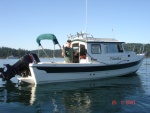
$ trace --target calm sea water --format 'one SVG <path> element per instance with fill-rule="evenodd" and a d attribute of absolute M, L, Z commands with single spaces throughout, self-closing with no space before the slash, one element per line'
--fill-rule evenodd
<path fill-rule="evenodd" d="M 137 72 L 137 73 L 131 76 L 123 77 L 117 77 L 106 79 L 87 81 L 74 82 L 58 83 L 38 85 L 20 84 L 19 86 L 17 79 L 13 78 L 11 82 L 5 82 L 0 79 L 0 113 L 149 113 L 150 111 L 150 59 L 145 59 L 141 67 Z M 0 59 L 0 68 L 4 64 L 8 63 L 13 64 L 18 60 L 4 59 Z M 42 61 L 46 61 L 48 59 L 41 59 Z M 61 61 L 63 59 L 55 59 Z"/>

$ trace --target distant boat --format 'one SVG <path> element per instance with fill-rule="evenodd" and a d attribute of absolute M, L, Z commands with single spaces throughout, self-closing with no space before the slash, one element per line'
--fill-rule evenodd
<path fill-rule="evenodd" d="M 12 55 L 10 56 L 9 56 L 5 59 L 17 59 L 19 58 Z"/>

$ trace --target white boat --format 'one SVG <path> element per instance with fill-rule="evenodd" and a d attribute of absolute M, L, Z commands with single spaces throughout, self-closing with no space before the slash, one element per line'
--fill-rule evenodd
<path fill-rule="evenodd" d="M 12 55 L 9 56 L 5 59 L 17 59 L 19 58 Z"/>
<path fill-rule="evenodd" d="M 72 48 L 79 51 L 79 56 L 76 58 L 74 58 L 74 63 L 56 62 L 40 62 L 37 56 L 33 54 L 28 55 L 32 60 L 33 61 L 29 61 L 28 65 L 23 71 L 19 73 L 21 77 L 17 80 L 35 84 L 41 84 L 45 83 L 62 82 L 75 81 L 88 80 L 105 78 L 110 77 L 120 76 L 127 75 L 133 73 L 135 73 L 140 67 L 142 63 L 145 53 L 137 54 L 135 52 L 131 51 L 125 51 L 124 46 L 124 42 L 117 41 L 116 39 L 108 38 L 93 38 L 93 36 L 90 36 L 85 33 L 81 33 L 81 34 L 77 33 L 77 35 L 68 37 L 72 42 Z M 37 39 L 38 44 L 43 48 L 40 42 L 43 39 L 49 39 L 53 40 L 54 44 L 59 44 L 55 36 L 51 34 L 42 34 L 44 35 L 40 35 Z M 12 66 L 17 68 L 18 64 L 19 63 L 17 63 Z M 2 73 L 4 75 L 5 75 L 3 71 Z"/>

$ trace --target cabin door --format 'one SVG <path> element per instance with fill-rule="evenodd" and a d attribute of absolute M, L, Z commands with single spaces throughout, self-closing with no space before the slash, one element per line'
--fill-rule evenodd
<path fill-rule="evenodd" d="M 74 51 L 73 63 L 79 63 L 82 59 L 82 61 L 86 62 L 86 52 L 85 45 L 83 44 L 78 43 L 74 43 L 72 46 L 72 47 Z"/>
<path fill-rule="evenodd" d="M 74 43 L 72 46 L 74 53 L 73 59 L 73 63 L 79 63 L 79 43 Z"/>
<path fill-rule="evenodd" d="M 87 52 L 85 48 L 85 45 L 84 44 L 80 44 L 80 50 L 79 54 L 80 52 L 79 57 L 81 59 L 86 59 L 86 52 Z"/>

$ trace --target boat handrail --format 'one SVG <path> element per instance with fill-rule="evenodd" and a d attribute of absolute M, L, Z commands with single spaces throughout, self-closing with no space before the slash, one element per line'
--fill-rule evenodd
<path fill-rule="evenodd" d="M 68 37 L 68 39 L 73 40 L 79 39 L 82 40 L 87 41 L 91 41 L 98 42 L 96 41 L 101 42 L 117 42 L 119 41 L 113 38 L 94 38 L 93 35 L 85 33 L 81 33 L 83 32 L 79 33 L 77 31 L 77 33 L 78 34 L 74 35 L 69 34 L 71 35 L 66 37 Z"/>
<path fill-rule="evenodd" d="M 145 48 L 143 47 L 146 45 L 143 44 L 140 48 L 139 54 L 143 54 Z"/>
<path fill-rule="evenodd" d="M 135 44 L 132 51 L 134 52 L 135 48 Z"/>
<path fill-rule="evenodd" d="M 145 49 L 145 44 L 144 44 L 140 47 L 139 52 L 137 51 L 138 54 L 143 54 Z M 134 45 L 132 51 L 135 52 L 136 45 Z"/>
<path fill-rule="evenodd" d="M 144 51 L 145 47 L 144 43 L 143 45 L 142 54 Z"/>

